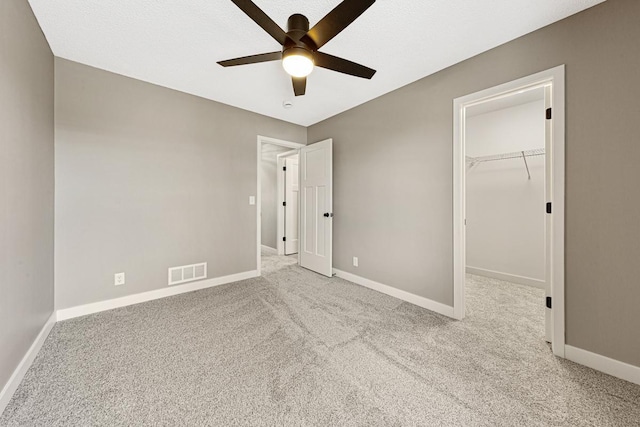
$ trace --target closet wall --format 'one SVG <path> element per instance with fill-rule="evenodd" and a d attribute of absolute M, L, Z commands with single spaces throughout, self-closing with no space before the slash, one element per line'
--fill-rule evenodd
<path fill-rule="evenodd" d="M 514 282 L 544 287 L 545 265 L 544 156 L 526 157 L 532 179 L 528 179 L 524 160 L 520 158 L 479 163 L 470 168 L 467 162 L 466 199 L 466 218 L 467 272 L 506 279 Z M 533 102 L 474 115 L 472 109 L 467 119 L 466 138 L 466 157 L 479 157 L 544 148 L 544 99 Z"/>

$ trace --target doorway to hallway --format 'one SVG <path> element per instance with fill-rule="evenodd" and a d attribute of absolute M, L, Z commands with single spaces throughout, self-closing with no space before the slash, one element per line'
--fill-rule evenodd
<path fill-rule="evenodd" d="M 257 268 L 259 274 L 261 273 L 262 257 L 264 253 L 273 255 L 284 254 L 285 223 L 286 207 L 284 163 L 288 157 L 294 162 L 300 148 L 304 147 L 303 144 L 266 137 L 258 136 L 257 145 L 257 232 L 256 240 Z M 289 219 L 290 227 L 298 228 L 296 224 L 297 219 Z M 289 215 L 297 215 L 297 201 L 295 202 L 296 208 L 289 211 Z M 288 204 L 293 206 L 294 202 L 290 200 Z M 294 178 L 290 176 L 290 184 Z M 294 240 L 297 240 L 297 234 Z"/>

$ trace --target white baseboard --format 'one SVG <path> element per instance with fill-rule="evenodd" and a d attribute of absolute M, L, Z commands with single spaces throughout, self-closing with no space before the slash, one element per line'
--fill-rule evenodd
<path fill-rule="evenodd" d="M 6 384 L 0 393 L 0 415 L 2 414 L 21 382 L 32 363 L 45 341 L 56 322 L 56 313 L 54 312 L 47 321 L 34 341 L 29 349 L 16 368 Z"/>
<path fill-rule="evenodd" d="M 371 289 L 391 296 L 448 317 L 454 318 L 454 312 L 453 307 L 398 289 L 375 281 L 358 276 L 354 274 L 342 271 L 338 269 L 333 269 L 334 273 L 339 277 L 343 279 Z"/>
<path fill-rule="evenodd" d="M 271 247 L 265 245 L 261 245 L 261 250 L 267 253 L 276 255 L 278 254 L 278 250 Z"/>
<path fill-rule="evenodd" d="M 257 269 L 246 272 L 189 283 L 136 294 L 114 299 L 57 310 L 57 320 L 60 321 L 118 308 L 185 293 L 204 289 L 225 284 L 252 278 L 259 276 Z"/>
<path fill-rule="evenodd" d="M 545 282 L 541 280 L 524 276 L 515 275 L 496 271 L 479 268 L 478 267 L 466 266 L 466 273 L 482 276 L 510 282 L 534 287 L 541 289 L 545 289 Z"/>
<path fill-rule="evenodd" d="M 640 367 L 632 365 L 575 347 L 569 345 L 565 345 L 565 358 L 574 362 L 591 368 L 621 379 L 640 385 Z"/>

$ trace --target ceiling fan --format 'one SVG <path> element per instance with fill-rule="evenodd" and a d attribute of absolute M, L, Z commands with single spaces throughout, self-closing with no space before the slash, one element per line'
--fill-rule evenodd
<path fill-rule="evenodd" d="M 354 62 L 318 51 L 324 45 L 348 26 L 373 4 L 376 0 L 345 0 L 336 7 L 317 23 L 313 28 L 309 29 L 309 20 L 302 14 L 293 14 L 288 18 L 287 33 L 282 29 L 257 6 L 250 0 L 230 0 L 235 4 L 271 36 L 283 46 L 282 51 L 259 54 L 222 61 L 217 63 L 225 67 L 281 60 L 285 71 L 292 76 L 292 80 L 295 96 L 305 95 L 307 77 L 312 71 L 315 66 L 362 78 L 371 79 L 377 71 Z"/>

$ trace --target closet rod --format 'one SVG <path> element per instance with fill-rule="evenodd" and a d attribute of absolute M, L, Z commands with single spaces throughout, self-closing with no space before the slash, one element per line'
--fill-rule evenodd
<path fill-rule="evenodd" d="M 545 148 L 541 148 L 539 149 L 526 150 L 522 151 L 505 153 L 501 154 L 484 156 L 474 157 L 467 156 L 466 159 L 467 163 L 472 163 L 472 164 L 484 162 L 503 160 L 514 159 L 523 157 L 523 153 L 527 157 L 539 156 L 545 154 Z"/>
<path fill-rule="evenodd" d="M 487 156 L 473 157 L 467 156 L 466 161 L 469 166 L 468 173 L 472 169 L 479 163 L 495 161 L 502 160 L 515 159 L 522 158 L 524 162 L 528 177 L 529 181 L 531 177 L 530 171 L 527 160 L 527 157 L 531 157 L 545 155 L 545 148 L 540 149 L 526 150 L 517 152 L 513 152 Z"/>

